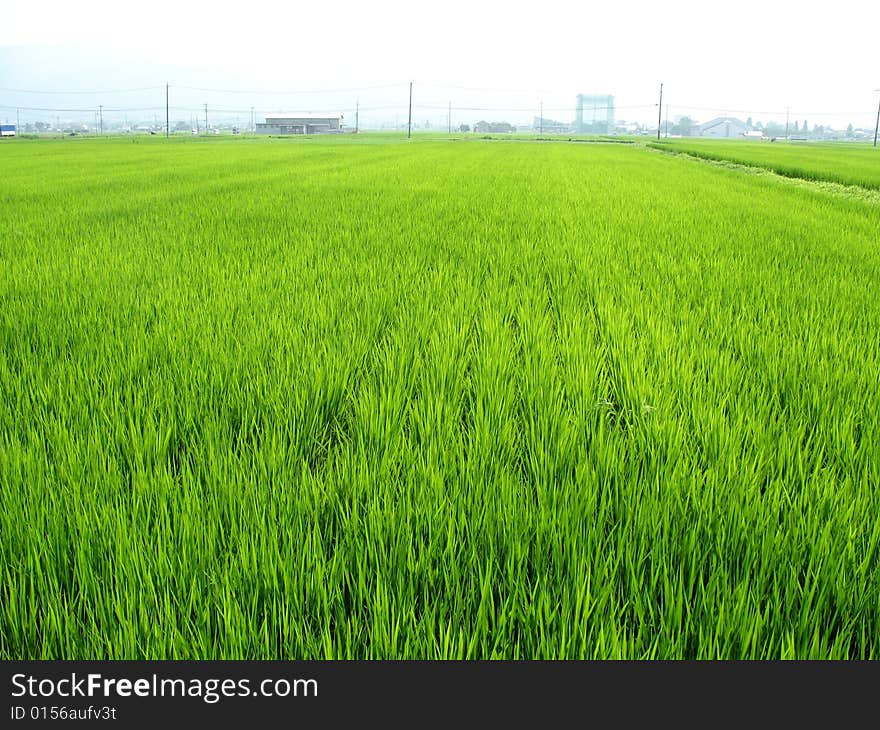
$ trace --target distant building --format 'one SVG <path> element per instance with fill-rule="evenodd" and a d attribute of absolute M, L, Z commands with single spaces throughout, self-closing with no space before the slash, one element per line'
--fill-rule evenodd
<path fill-rule="evenodd" d="M 615 130 L 617 133 L 629 135 L 634 135 L 639 133 L 640 129 L 640 125 L 636 122 L 628 122 L 621 120 L 616 123 Z"/>
<path fill-rule="evenodd" d="M 592 95 L 578 94 L 576 101 L 576 110 L 575 131 L 582 134 L 587 133 L 603 134 L 612 133 L 615 129 L 615 97 L 611 95 Z"/>
<path fill-rule="evenodd" d="M 0 137 L 16 137 L 16 125 L 10 124 L 0 124 Z"/>
<path fill-rule="evenodd" d="M 538 117 L 534 117 L 533 126 L 533 131 L 541 133 L 552 134 L 563 134 L 570 133 L 574 130 L 571 124 L 550 119 Z"/>
<path fill-rule="evenodd" d="M 255 131 L 257 134 L 278 135 L 313 134 L 333 134 L 342 132 L 343 115 L 297 114 L 276 114 L 266 116 L 264 123 L 257 123 Z"/>
<path fill-rule="evenodd" d="M 697 136 L 716 138 L 737 138 L 742 136 L 747 132 L 751 131 L 750 127 L 744 122 L 736 118 L 730 117 L 719 117 L 698 126 Z"/>
<path fill-rule="evenodd" d="M 516 131 L 516 128 L 512 125 L 506 122 L 487 122 L 481 120 L 474 125 L 474 132 L 479 133 L 511 133 Z"/>

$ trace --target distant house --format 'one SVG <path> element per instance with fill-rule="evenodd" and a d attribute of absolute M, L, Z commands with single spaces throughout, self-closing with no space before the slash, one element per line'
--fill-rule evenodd
<path fill-rule="evenodd" d="M 474 132 L 479 133 L 511 133 L 516 131 L 516 128 L 507 122 L 488 122 L 481 120 L 474 125 Z"/>
<path fill-rule="evenodd" d="M 281 114 L 267 115 L 264 123 L 257 123 L 254 130 L 258 134 L 280 135 L 301 134 L 327 134 L 342 133 L 343 116 L 338 114 L 334 115 L 308 114 Z"/>
<path fill-rule="evenodd" d="M 743 136 L 745 133 L 751 131 L 750 127 L 744 122 L 736 118 L 730 117 L 719 117 L 703 124 L 699 125 L 696 136 L 716 138 L 735 138 Z"/>
<path fill-rule="evenodd" d="M 12 137 L 16 136 L 16 125 L 10 124 L 0 124 L 0 137 Z"/>
<path fill-rule="evenodd" d="M 564 134 L 573 132 L 573 127 L 571 124 L 551 119 L 539 117 L 534 117 L 532 127 L 533 131 L 551 134 Z"/>
<path fill-rule="evenodd" d="M 767 139 L 761 130 L 750 130 L 743 133 L 742 132 L 742 136 L 747 139 L 753 139 L 758 140 Z"/>

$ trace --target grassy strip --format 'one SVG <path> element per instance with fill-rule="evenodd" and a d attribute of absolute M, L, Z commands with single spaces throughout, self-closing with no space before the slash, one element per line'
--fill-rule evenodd
<path fill-rule="evenodd" d="M 770 169 L 763 167 L 738 163 L 723 159 L 717 159 L 693 154 L 688 151 L 674 149 L 661 145 L 649 143 L 648 147 L 668 154 L 689 157 L 704 163 L 745 174 L 772 178 L 783 181 L 787 184 L 807 190 L 819 191 L 875 205 L 880 204 L 880 190 L 869 189 L 856 185 L 846 185 L 823 180 L 805 179 L 797 177 L 782 176 Z"/>
<path fill-rule="evenodd" d="M 862 145 L 805 144 L 763 143 L 737 141 L 676 140 L 648 143 L 653 148 L 682 152 L 705 159 L 737 163 L 743 165 L 762 167 L 782 176 L 814 181 L 829 182 L 875 190 L 880 189 L 880 156 L 875 149 Z"/>

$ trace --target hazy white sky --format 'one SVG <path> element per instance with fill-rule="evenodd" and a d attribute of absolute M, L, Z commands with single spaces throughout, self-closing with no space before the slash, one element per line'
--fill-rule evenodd
<path fill-rule="evenodd" d="M 865 0 L 839 4 L 800 2 L 740 2 L 698 1 L 600 3 L 463 1 L 423 2 L 332 2 L 248 3 L 91 0 L 80 4 L 53 1 L 5 3 L 0 19 L 0 106 L 77 107 L 102 103 L 109 108 L 165 103 L 155 91 L 138 95 L 24 95 L 7 89 L 54 90 L 102 90 L 162 85 L 265 91 L 332 89 L 341 91 L 309 96 L 238 94 L 175 89 L 172 104 L 194 109 L 205 101 L 216 107 L 343 110 L 359 99 L 366 117 L 396 114 L 396 110 L 370 108 L 396 106 L 405 111 L 407 81 L 415 81 L 415 120 L 444 117 L 447 100 L 460 107 L 499 107 L 499 112 L 456 111 L 453 118 L 529 118 L 542 100 L 546 116 L 570 120 L 576 93 L 611 93 L 617 96 L 618 118 L 650 120 L 661 80 L 672 115 L 686 113 L 705 120 L 727 110 L 758 119 L 783 118 L 787 106 L 795 118 L 817 123 L 872 125 L 880 84 L 880 2 Z M 394 83 L 392 90 L 361 88 Z"/>

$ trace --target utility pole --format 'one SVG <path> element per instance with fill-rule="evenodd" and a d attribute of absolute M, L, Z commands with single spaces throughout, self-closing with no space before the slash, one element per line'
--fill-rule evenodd
<path fill-rule="evenodd" d="M 790 107 L 787 107 L 786 114 L 786 129 L 785 133 L 786 141 L 788 141 L 789 137 L 789 125 L 790 111 Z"/>
<path fill-rule="evenodd" d="M 666 107 L 665 114 L 665 135 L 664 133 L 665 138 L 668 138 L 668 102 Z"/>
<path fill-rule="evenodd" d="M 99 104 L 100 131 L 100 135 L 103 136 L 103 106 Z"/>
<path fill-rule="evenodd" d="M 16 134 L 21 134 L 20 123 L 19 109 L 16 109 Z M 875 134 L 875 147 L 876 145 L 876 132 Z"/>
<path fill-rule="evenodd" d="M 254 111 L 254 109 L 253 105 L 250 110 L 251 112 L 251 133 L 255 133 Z"/>
<path fill-rule="evenodd" d="M 205 133 L 208 134 L 208 107 L 207 103 L 204 104 L 205 110 Z"/>
<path fill-rule="evenodd" d="M 448 133 L 451 134 L 451 101 L 449 101 L 448 110 Z"/>
<path fill-rule="evenodd" d="M 168 138 L 170 134 L 170 128 L 169 105 L 169 85 L 170 84 L 166 83 L 166 138 Z"/>
<path fill-rule="evenodd" d="M 543 136 L 543 103 L 542 99 L 540 103 L 539 120 L 539 136 Z"/>
<path fill-rule="evenodd" d="M 408 139 L 411 138 L 411 131 L 412 123 L 411 125 L 412 117 L 412 88 L 413 84 L 410 81 L 409 88 L 409 102 L 408 125 Z"/>
<path fill-rule="evenodd" d="M 356 101 L 355 124 L 355 133 L 359 133 L 359 100 Z"/>
<path fill-rule="evenodd" d="M 660 137 L 662 114 L 662 106 L 663 88 L 663 84 L 661 81 L 660 89 L 660 93 L 658 109 L 658 117 L 657 136 L 657 140 L 660 141 Z"/>
<path fill-rule="evenodd" d="M 874 141 L 873 145 L 876 149 L 878 142 L 878 131 L 880 131 L 880 101 L 878 101 L 878 105 L 877 118 L 875 125 L 875 130 Z M 874 91 L 880 92 L 880 88 Z"/>

